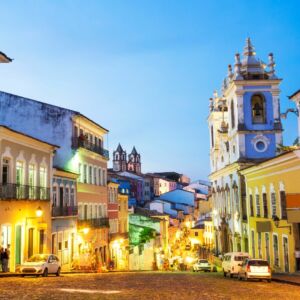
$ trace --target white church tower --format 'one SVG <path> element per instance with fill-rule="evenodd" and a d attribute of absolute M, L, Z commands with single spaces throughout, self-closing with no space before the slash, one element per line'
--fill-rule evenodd
<path fill-rule="evenodd" d="M 229 64 L 227 75 L 223 82 L 221 94 L 214 92 L 213 98 L 210 99 L 210 113 L 208 119 L 210 138 L 210 152 L 211 172 L 210 179 L 212 183 L 213 201 L 213 219 L 216 230 L 215 243 L 218 252 L 239 251 L 248 251 L 248 235 L 246 198 L 246 189 L 243 177 L 239 175 L 239 170 L 261 161 L 275 156 L 278 144 L 282 144 L 282 129 L 279 108 L 279 85 L 281 81 L 275 74 L 275 65 L 273 54 L 269 54 L 268 65 L 258 59 L 249 37 L 245 45 L 242 60 L 239 54 L 235 54 L 235 63 L 233 68 Z"/>

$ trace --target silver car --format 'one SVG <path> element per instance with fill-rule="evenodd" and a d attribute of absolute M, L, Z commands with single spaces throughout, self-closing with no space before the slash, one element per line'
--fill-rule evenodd
<path fill-rule="evenodd" d="M 245 259 L 242 264 L 240 264 L 241 267 L 238 273 L 238 279 L 240 280 L 245 279 L 243 280 L 254 279 L 261 279 L 259 280 L 265 279 L 269 282 L 271 282 L 272 275 L 271 274 L 271 270 L 268 261 L 260 259 Z"/>
<path fill-rule="evenodd" d="M 20 267 L 20 274 L 21 272 L 22 276 L 29 275 L 43 276 L 47 278 L 48 274 L 54 274 L 58 277 L 60 275 L 61 267 L 59 260 L 56 255 L 50 254 L 36 254 L 27 259 Z"/>

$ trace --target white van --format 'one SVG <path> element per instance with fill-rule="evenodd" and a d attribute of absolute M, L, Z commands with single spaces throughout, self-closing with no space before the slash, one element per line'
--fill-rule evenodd
<path fill-rule="evenodd" d="M 226 253 L 223 258 L 222 265 L 222 267 L 224 276 L 225 278 L 228 273 L 231 276 L 229 277 L 233 277 L 233 275 L 238 275 L 240 267 L 239 264 L 241 264 L 244 260 L 245 259 L 250 258 L 250 257 L 249 253 L 243 252 L 232 252 L 230 253 Z"/>

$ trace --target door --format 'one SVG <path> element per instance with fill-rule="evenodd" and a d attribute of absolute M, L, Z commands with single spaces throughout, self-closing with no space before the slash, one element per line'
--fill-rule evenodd
<path fill-rule="evenodd" d="M 21 233 L 22 235 L 22 229 L 21 225 L 17 225 L 16 228 L 16 237 L 15 254 L 15 263 L 16 265 L 20 265 L 21 263 L 21 242 L 22 238 Z"/>
<path fill-rule="evenodd" d="M 283 237 L 283 246 L 284 258 L 285 272 L 289 272 L 289 260 L 288 245 L 288 239 L 287 237 Z"/>
<path fill-rule="evenodd" d="M 39 231 L 39 253 L 42 254 L 44 253 L 44 244 L 45 236 L 45 232 L 43 229 Z"/>
<path fill-rule="evenodd" d="M 28 258 L 32 256 L 33 254 L 33 239 L 34 229 L 32 228 L 31 227 L 28 231 Z"/>
<path fill-rule="evenodd" d="M 265 240 L 266 254 L 266 258 L 270 265 L 270 252 L 269 237 L 269 233 L 265 233 Z"/>

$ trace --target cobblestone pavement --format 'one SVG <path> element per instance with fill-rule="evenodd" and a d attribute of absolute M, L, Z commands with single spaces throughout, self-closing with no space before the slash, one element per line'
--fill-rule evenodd
<path fill-rule="evenodd" d="M 223 278 L 220 273 L 197 273 L 145 272 L 133 273 L 118 273 L 66 275 L 59 277 L 36 278 L 32 277 L 19 278 L 0 278 L 0 299 L 70 299 L 74 300 L 79 299 L 158 299 L 237 299 L 250 299 L 255 300 L 262 299 L 266 300 L 273 299 L 287 299 L 291 300 L 296 299 L 300 299 L 300 287 L 280 283 L 254 282 L 250 282 L 238 281 L 237 279 Z"/>

